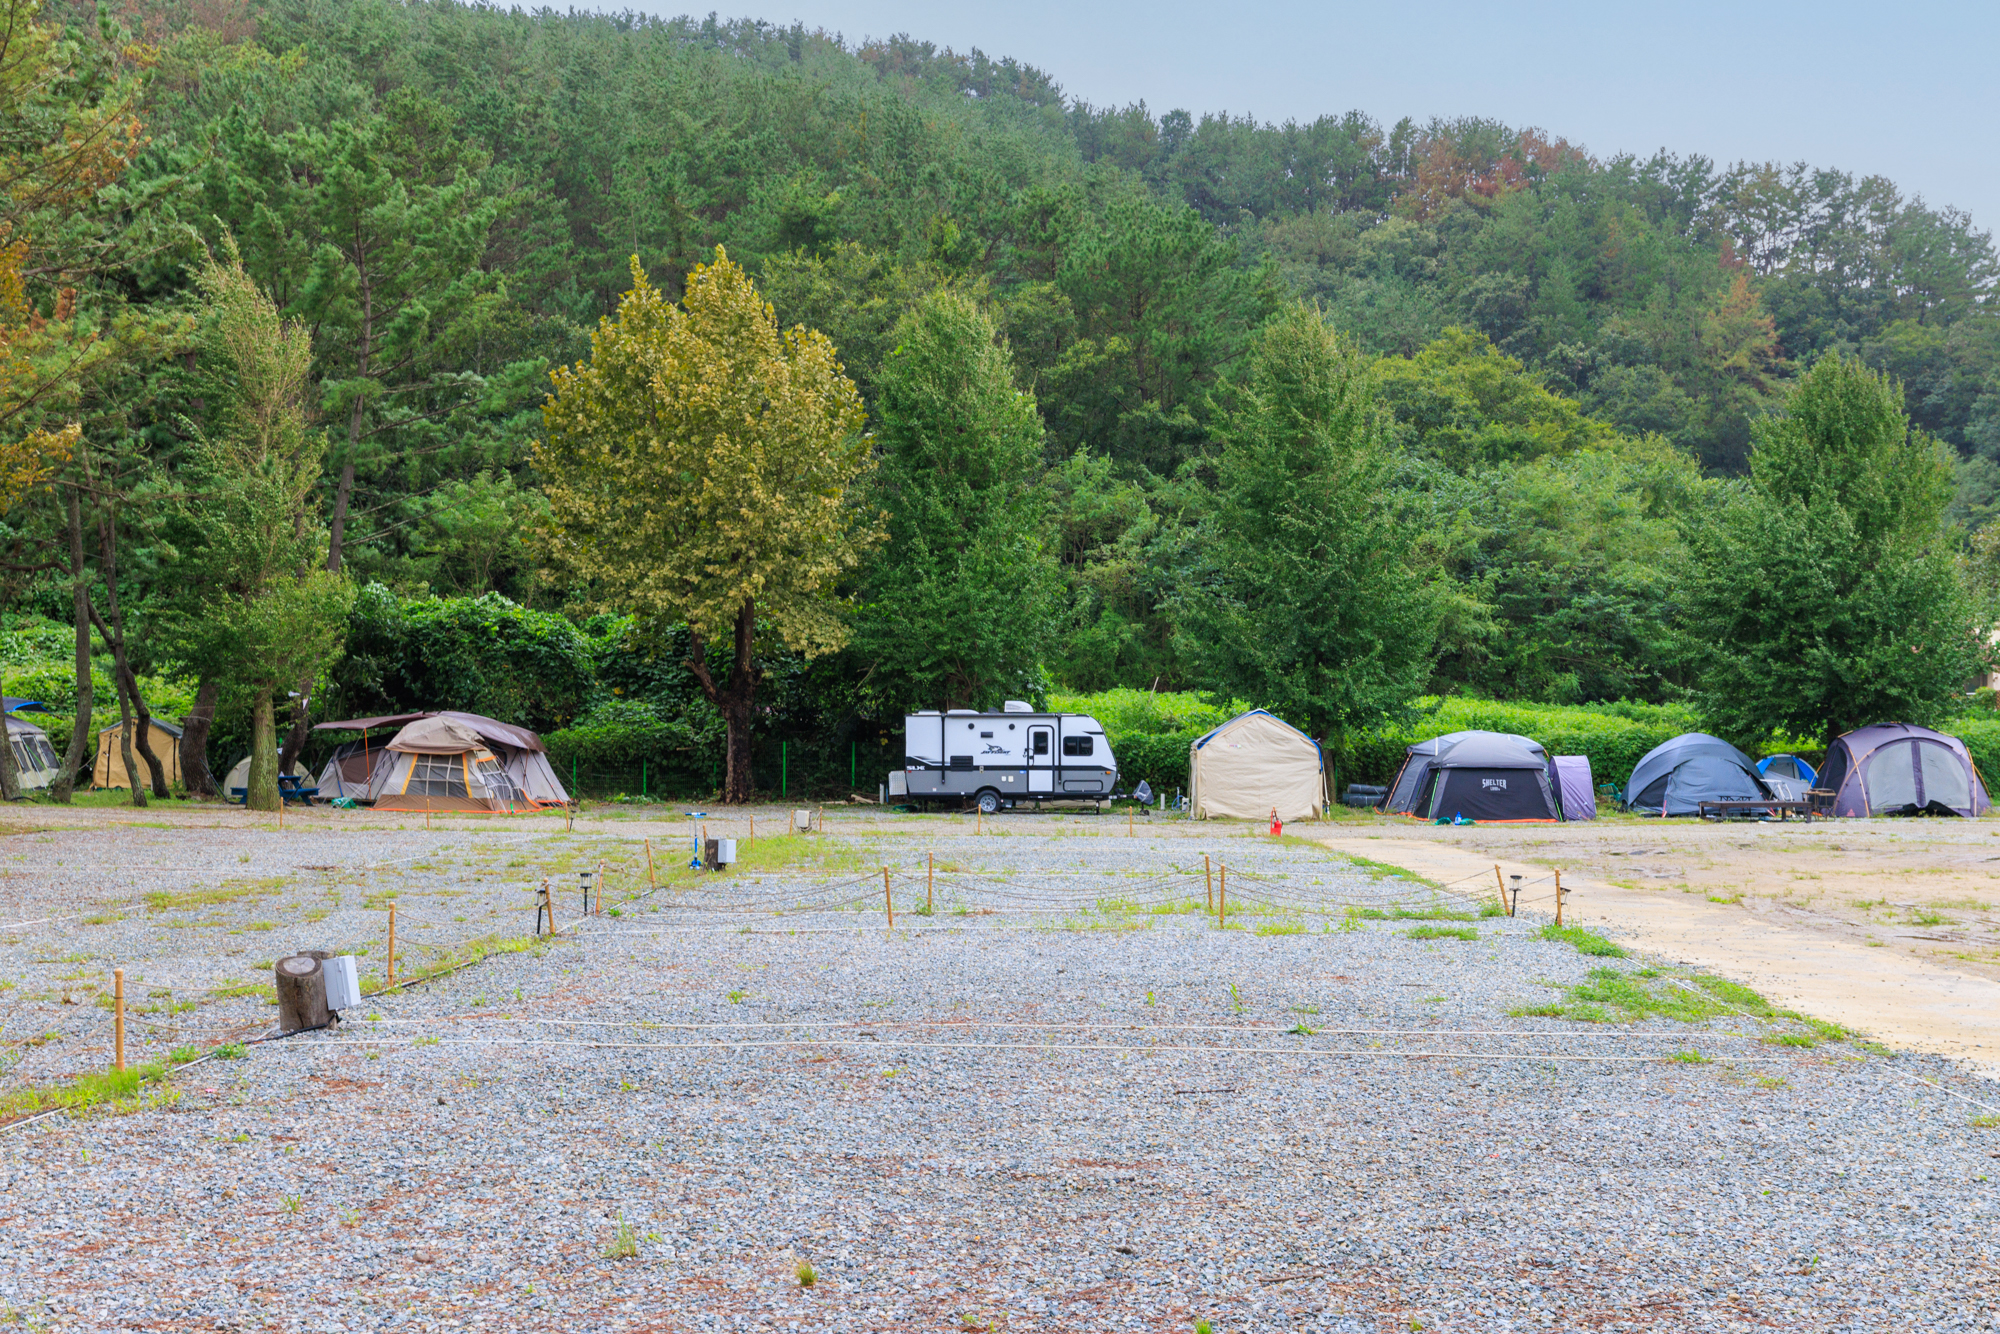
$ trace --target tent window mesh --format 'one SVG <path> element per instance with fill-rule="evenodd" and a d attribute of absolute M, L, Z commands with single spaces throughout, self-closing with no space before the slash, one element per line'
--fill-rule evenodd
<path fill-rule="evenodd" d="M 16 738 L 11 740 L 18 771 L 39 770 L 41 766 L 39 758 L 21 739 Z"/>
<path fill-rule="evenodd" d="M 1891 743 L 1878 749 L 1866 759 L 1862 767 L 1869 807 L 1873 813 L 1917 803 L 1917 788 L 1910 747 L 1912 743 Z"/>
<path fill-rule="evenodd" d="M 49 742 L 43 738 L 36 738 L 35 743 L 41 754 L 43 762 L 41 766 L 48 770 L 53 770 L 58 766 L 58 761 Z"/>
<path fill-rule="evenodd" d="M 1918 742 L 1917 746 L 1924 800 L 1928 802 L 1940 802 L 1947 806 L 1964 809 L 1972 805 L 1969 776 L 1963 761 L 1946 747 L 1932 743 Z"/>
<path fill-rule="evenodd" d="M 474 769 L 491 794 L 509 802 L 518 802 L 524 799 L 499 760 L 491 755 L 475 761 Z"/>
<path fill-rule="evenodd" d="M 431 755 L 419 754 L 413 758 L 411 777 L 406 790 L 411 794 L 465 798 L 468 794 L 465 779 L 462 757 L 457 755 Z"/>

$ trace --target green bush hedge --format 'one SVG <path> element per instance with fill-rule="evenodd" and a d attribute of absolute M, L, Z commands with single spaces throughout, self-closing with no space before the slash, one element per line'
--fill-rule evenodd
<path fill-rule="evenodd" d="M 1119 688 L 1087 695 L 1051 693 L 1048 706 L 1057 712 L 1089 714 L 1103 725 L 1119 766 L 1121 789 L 1130 790 L 1143 780 L 1161 792 L 1185 791 L 1189 781 L 1189 753 L 1192 742 L 1216 726 L 1255 706 L 1239 700 L 1221 700 L 1207 693 L 1150 691 Z"/>
<path fill-rule="evenodd" d="M 1993 795 L 1991 784 L 2000 774 L 2000 715 L 1983 715 L 1973 714 L 1954 719 L 1938 729 L 1960 738 L 1965 743 L 1974 762 L 1988 786 L 1989 795 Z"/>

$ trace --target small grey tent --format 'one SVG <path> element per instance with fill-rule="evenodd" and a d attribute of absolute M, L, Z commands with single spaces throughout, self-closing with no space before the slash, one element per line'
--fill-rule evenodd
<path fill-rule="evenodd" d="M 1563 818 L 1567 821 L 1594 820 L 1597 816 L 1595 787 L 1588 756 L 1556 756 L 1551 759 L 1551 773 L 1560 803 Z"/>
<path fill-rule="evenodd" d="M 1751 801 L 1775 796 L 1744 752 L 1709 734 L 1687 733 L 1656 746 L 1639 761 L 1626 785 L 1627 809 L 1668 816 L 1698 815 L 1702 801 Z"/>
<path fill-rule="evenodd" d="M 15 759 L 19 785 L 24 792 L 49 787 L 60 765 L 46 733 L 36 725 L 9 714 L 5 722 Z"/>
<path fill-rule="evenodd" d="M 1383 804 L 1383 809 L 1424 819 L 1436 818 L 1431 813 L 1437 790 L 1436 778 L 1449 756 L 1462 743 L 1477 742 L 1479 754 L 1493 753 L 1496 746 L 1513 755 L 1528 754 L 1537 757 L 1537 763 L 1547 765 L 1548 758 L 1543 747 L 1530 738 L 1518 735 L 1474 730 L 1446 734 L 1411 745 Z"/>
<path fill-rule="evenodd" d="M 1251 819 L 1267 819 L 1274 809 L 1281 820 L 1317 818 L 1325 811 L 1327 798 L 1321 748 L 1313 739 L 1265 710 L 1252 710 L 1225 722 L 1190 744 L 1190 812 L 1194 818 L 1233 817 Z"/>

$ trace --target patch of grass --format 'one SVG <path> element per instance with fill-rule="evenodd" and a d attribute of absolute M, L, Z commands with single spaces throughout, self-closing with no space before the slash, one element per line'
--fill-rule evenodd
<path fill-rule="evenodd" d="M 248 983 L 217 989 L 210 994 L 219 999 L 247 997 L 260 997 L 272 1004 L 277 1004 L 275 985 L 267 983 Z"/>
<path fill-rule="evenodd" d="M 1623 958 L 1627 952 L 1600 935 L 1583 928 L 1571 926 L 1558 927 L 1551 923 L 1544 926 L 1536 933 L 1536 937 L 1543 940 L 1569 943 L 1581 954 L 1596 957 Z"/>
<path fill-rule="evenodd" d="M 88 916 L 81 919 L 84 925 L 100 925 L 118 922 L 123 920 L 123 915 L 116 912 L 107 912 Z"/>
<path fill-rule="evenodd" d="M 1476 941 L 1478 937 L 1477 929 L 1470 927 L 1443 927 L 1427 925 L 1413 928 L 1406 933 L 1409 938 L 1415 940 L 1431 940 L 1447 938 L 1468 941 Z"/>
<path fill-rule="evenodd" d="M 1697 1050 L 1676 1051 L 1669 1055 L 1668 1059 L 1677 1063 L 1696 1064 L 1702 1064 L 1711 1063 L 1712 1059 L 1702 1054 Z"/>
<path fill-rule="evenodd" d="M 1813 1048 L 1818 1045 L 1815 1039 L 1801 1034 L 1784 1033 L 1765 1036 L 1762 1040 L 1768 1044 L 1804 1048 Z"/>
<path fill-rule="evenodd" d="M 1742 900 L 1742 893 L 1737 893 L 1725 896 L 1711 894 L 1706 896 L 1709 902 L 1728 905 L 1739 905 Z"/>
<path fill-rule="evenodd" d="M 416 960 L 398 953 L 398 987 L 415 984 L 454 970 L 476 964 L 496 955 L 511 954 L 539 955 L 547 949 L 553 937 L 506 937 L 494 935 L 474 939 Z M 374 994 L 384 989 L 385 981 L 376 976 L 362 986 L 364 994 Z M 366 955 L 366 950 L 359 950 L 357 955 Z"/>
<path fill-rule="evenodd" d="M 1282 936 L 1303 934 L 1305 930 L 1304 924 L 1294 921 L 1261 923 L 1254 930 L 1255 936 Z"/>
<path fill-rule="evenodd" d="M 267 921 L 256 921 L 246 924 L 246 929 L 254 931 L 267 931 L 277 929 L 279 923 Z"/>
<path fill-rule="evenodd" d="M 810 1288 L 814 1286 L 817 1280 L 817 1274 L 814 1268 L 808 1261 L 800 1260 L 795 1267 L 795 1277 L 798 1284 L 801 1288 Z"/>
<path fill-rule="evenodd" d="M 241 1042 L 231 1042 L 217 1047 L 212 1054 L 219 1059 L 241 1059 L 247 1056 L 247 1046 Z"/>
<path fill-rule="evenodd" d="M 199 1050 L 183 1047 L 164 1060 L 130 1066 L 125 1070 L 80 1075 L 63 1084 L 17 1090 L 0 1097 L 0 1124 L 54 1110 L 66 1110 L 74 1116 L 118 1115 L 169 1105 L 180 1096 L 173 1090 L 159 1086 L 174 1067 L 200 1056 Z"/>
<path fill-rule="evenodd" d="M 412 1040 L 410 1046 L 415 1047 L 426 1047 L 439 1045 L 442 1039 L 435 1035 L 420 1035 Z"/>
<path fill-rule="evenodd" d="M 1479 918 L 1498 918 L 1506 916 L 1505 908 L 1497 902 L 1489 901 L 1482 904 L 1478 912 Z"/>
<path fill-rule="evenodd" d="M 1398 879 L 1435 889 L 1441 888 L 1438 883 L 1401 867 L 1349 854 L 1348 859 L 1353 866 L 1367 871 L 1379 878 Z"/>
<path fill-rule="evenodd" d="M 1940 913 L 1927 909 L 1917 909 L 1911 911 L 1907 919 L 1910 924 L 1931 927 L 1949 925 L 1953 924 L 1952 920 Z"/>
<path fill-rule="evenodd" d="M 270 877 L 256 880 L 228 881 L 219 886 L 180 892 L 156 891 L 146 894 L 143 899 L 150 911 L 159 912 L 202 906 L 233 903 L 279 893 L 291 884 L 288 877 Z"/>
<path fill-rule="evenodd" d="M 746 990 L 737 989 L 726 992 L 726 998 L 730 1003 L 735 1004 L 740 1003 L 747 999 L 748 994 Z"/>
<path fill-rule="evenodd" d="M 619 1260 L 636 1258 L 639 1253 L 639 1239 L 635 1231 L 620 1213 L 613 1234 L 602 1253 L 602 1257 L 607 1260 Z"/>
<path fill-rule="evenodd" d="M 2000 1129 L 2000 1114 L 1989 1114 L 1973 1116 L 1970 1121 L 1970 1127 L 1977 1129 Z"/>

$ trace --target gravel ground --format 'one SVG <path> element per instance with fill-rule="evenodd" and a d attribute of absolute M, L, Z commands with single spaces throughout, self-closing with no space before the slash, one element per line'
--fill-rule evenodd
<path fill-rule="evenodd" d="M 372 1000 L 337 1029 L 254 1045 L 175 1076 L 176 1101 L 126 1116 L 44 1121 L 0 1135 L 0 1312 L 59 1329 L 1191 1330 L 1203 1318 L 1217 1331 L 1907 1329 L 2000 1329 L 2000 1129 L 1976 1128 L 2000 1092 L 1945 1063 L 1837 1041 L 1809 1045 L 1806 1025 L 1741 1016 L 1612 1025 L 1515 1016 L 1608 967 L 1656 988 L 1674 979 L 1668 961 L 1594 958 L 1536 934 L 1543 917 L 1430 922 L 1344 913 L 1428 904 L 1430 893 L 1308 848 L 1178 827 L 1123 832 L 1049 817 L 994 822 L 999 837 L 918 821 L 823 839 L 814 873 L 765 865 L 615 903 L 617 914 L 565 922 L 564 939 Z M 57 950 L 205 979 L 250 974 L 224 951 L 376 939 L 360 900 L 390 873 L 306 873 L 305 865 L 405 861 L 396 891 L 436 944 L 525 929 L 538 876 L 623 856 L 621 887 L 638 885 L 629 839 L 582 825 L 574 836 L 512 830 L 300 835 L 321 843 L 207 848 L 161 879 L 183 894 L 233 876 L 242 850 L 283 892 L 202 906 L 204 925 L 174 928 L 144 902 L 148 862 L 180 848 L 73 850 L 126 878 L 123 920 L 11 928 L 0 963 L 9 1038 L 47 1021 Z M 208 1032 L 269 1022 L 269 1007 L 243 999 L 207 1003 L 182 1021 Z M 1229 927 L 1209 916 L 1201 853 L 1231 867 Z M 256 947 L 228 934 L 275 903 Z M 881 864 L 891 865 L 898 929 L 887 930 Z M 934 912 L 919 914 L 930 856 Z M 1412 938 L 1440 926 L 1476 937 Z"/>

